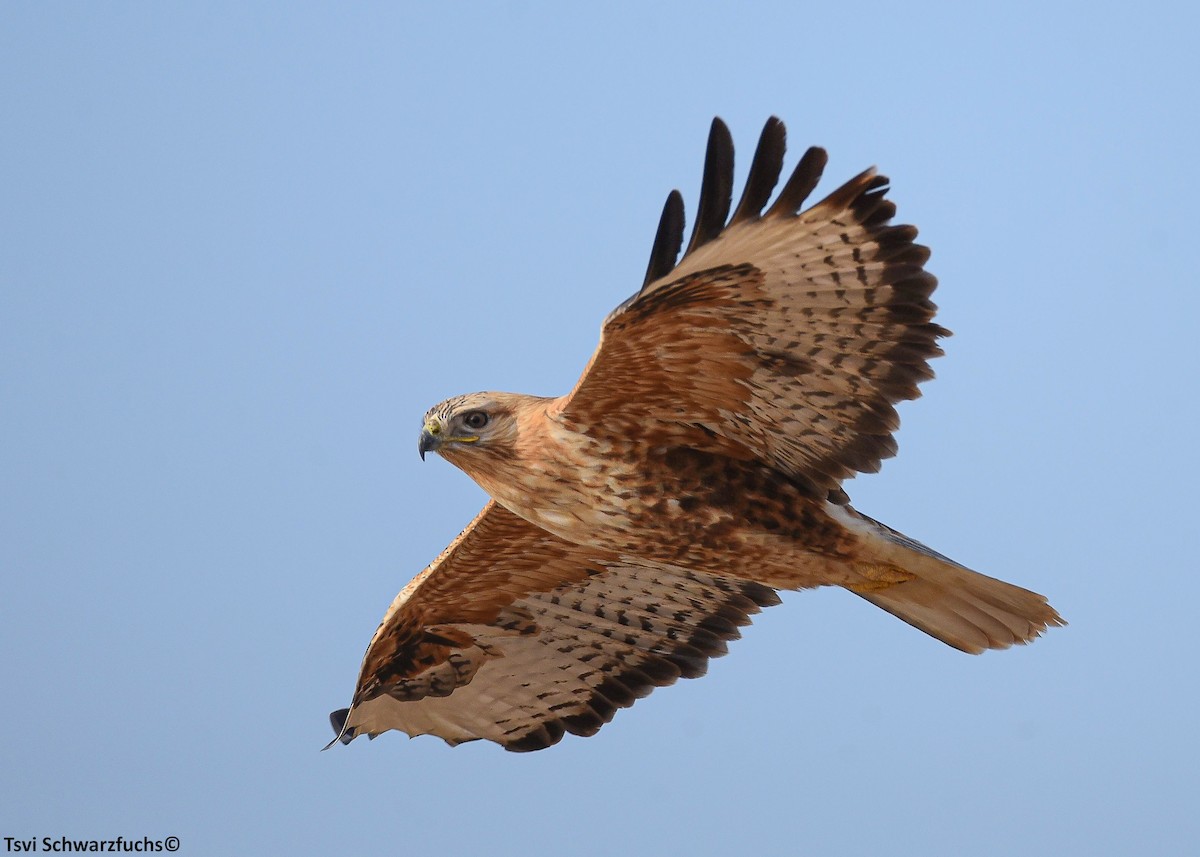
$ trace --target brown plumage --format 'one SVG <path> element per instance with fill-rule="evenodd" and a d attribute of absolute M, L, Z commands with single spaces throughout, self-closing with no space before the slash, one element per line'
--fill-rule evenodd
<path fill-rule="evenodd" d="M 453 744 L 484 737 L 512 750 L 537 750 L 555 743 L 566 733 L 592 735 L 617 712 L 658 687 L 705 674 L 708 658 L 722 655 L 752 614 L 779 601 L 771 587 L 625 558 L 562 541 L 491 502 L 438 559 L 399 594 L 378 628 L 364 660 L 352 709 L 333 713 L 332 721 L 343 741 L 396 728 L 413 735 L 434 734 Z"/>
<path fill-rule="evenodd" d="M 808 149 L 774 203 L 764 211 L 783 164 L 785 127 L 773 117 L 763 130 L 742 198 L 730 219 L 734 147 L 722 121 L 713 121 L 696 224 L 683 256 L 683 209 L 678 191 L 667 198 L 642 289 L 605 320 L 600 345 L 573 392 L 558 399 L 482 392 L 447 400 L 427 413 L 420 451 L 435 450 L 475 479 L 494 499 L 455 543 L 399 596 L 369 647 L 351 708 L 334 716 L 341 739 L 393 729 L 438 735 L 453 743 L 482 736 L 517 750 L 547 746 L 567 731 L 590 735 L 620 707 L 654 687 L 697 672 L 757 609 L 773 602 L 772 589 L 840 585 L 954 647 L 971 653 L 1027 642 L 1062 620 L 1042 596 L 970 570 L 852 509 L 841 483 L 857 472 L 874 472 L 895 450 L 896 402 L 916 397 L 945 330 L 933 322 L 935 278 L 922 268 L 929 255 L 912 226 L 890 225 L 896 207 L 885 198 L 887 179 L 868 169 L 807 210 L 796 213 L 818 183 L 826 158 L 822 149 Z M 686 669 L 669 645 L 704 630 Z M 677 601 L 669 622 L 663 604 Z"/>

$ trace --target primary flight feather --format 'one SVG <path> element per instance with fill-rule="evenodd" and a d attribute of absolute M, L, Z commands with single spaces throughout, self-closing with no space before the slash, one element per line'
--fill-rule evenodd
<path fill-rule="evenodd" d="M 368 648 L 351 707 L 332 716 L 340 740 L 392 730 L 440 736 L 452 744 L 483 737 L 514 750 L 540 749 L 569 733 L 591 735 L 616 712 L 659 685 L 698 675 L 757 610 L 776 602 L 774 590 L 840 585 L 951 646 L 972 653 L 1028 642 L 1062 619 L 1042 596 L 968 569 L 853 509 L 841 483 L 857 472 L 874 472 L 895 450 L 896 402 L 916 397 L 945 330 L 933 322 L 935 278 L 923 269 L 929 254 L 912 226 L 894 225 L 887 179 L 869 169 L 801 212 L 827 161 L 823 149 L 809 148 L 770 207 L 766 208 L 783 166 L 785 126 L 772 117 L 762 132 L 742 198 L 730 218 L 734 146 L 722 120 L 712 124 L 696 223 L 683 256 L 684 217 L 681 195 L 672 191 L 664 208 L 643 287 L 605 320 L 599 347 L 572 392 L 557 399 L 505 393 L 476 393 L 447 400 L 427 412 L 419 443 L 421 455 L 434 450 L 476 480 L 494 498 L 455 542 L 399 595 Z"/>

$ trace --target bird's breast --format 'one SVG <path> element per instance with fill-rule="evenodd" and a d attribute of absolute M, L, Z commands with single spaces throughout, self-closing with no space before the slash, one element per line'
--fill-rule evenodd
<path fill-rule="evenodd" d="M 537 455 L 526 455 L 508 471 L 479 481 L 498 502 L 519 516 L 569 542 L 693 567 L 717 556 L 737 556 L 744 562 L 763 562 L 799 552 L 834 557 L 849 556 L 857 539 L 826 512 L 826 499 L 807 495 L 805 488 L 760 462 L 741 460 L 690 448 L 642 448 L 635 456 L 617 449 L 613 443 L 577 436 L 570 442 L 544 444 Z"/>

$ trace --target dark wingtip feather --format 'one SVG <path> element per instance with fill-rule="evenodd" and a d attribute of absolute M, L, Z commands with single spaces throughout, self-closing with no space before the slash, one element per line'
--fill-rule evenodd
<path fill-rule="evenodd" d="M 810 147 L 801 158 L 777 199 L 767 213 L 768 216 L 790 215 L 796 213 L 818 184 L 828 160 L 828 156 L 825 150 L 819 147 Z"/>
<path fill-rule="evenodd" d="M 340 742 L 347 745 L 352 741 L 356 734 L 356 730 L 352 728 L 346 729 L 346 723 L 349 713 L 349 708 L 343 708 L 330 713 L 330 721 L 336 737 L 323 749 L 327 749 L 335 743 Z"/>
<path fill-rule="evenodd" d="M 504 749 L 513 752 L 531 752 L 547 748 L 559 742 L 565 734 L 565 727 L 560 721 L 549 721 L 517 738 L 503 743 Z"/>
<path fill-rule="evenodd" d="M 832 192 L 813 208 L 824 207 L 840 211 L 854 205 L 856 216 L 861 220 L 866 219 L 880 205 L 886 202 L 883 195 L 888 187 L 888 179 L 877 174 L 873 166 L 854 177 Z"/>
<path fill-rule="evenodd" d="M 685 253 L 685 257 L 717 236 L 724 227 L 731 206 L 733 174 L 733 143 L 731 134 L 725 123 L 718 117 L 713 120 L 710 131 L 699 204 L 692 235 Z"/>
<path fill-rule="evenodd" d="M 758 217 L 768 201 L 781 173 L 786 147 L 786 128 L 783 122 L 773 115 L 767 120 L 760 137 L 751 166 L 745 189 L 730 224 Z"/>
<path fill-rule="evenodd" d="M 683 241 L 684 225 L 684 206 L 682 197 L 678 190 L 674 190 L 669 194 L 664 206 L 652 250 L 643 286 L 668 274 L 674 267 Z"/>

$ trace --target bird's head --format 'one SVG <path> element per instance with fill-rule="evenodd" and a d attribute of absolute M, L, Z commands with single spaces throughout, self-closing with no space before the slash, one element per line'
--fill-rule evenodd
<path fill-rule="evenodd" d="M 453 464 L 471 472 L 470 464 L 499 455 L 504 456 L 513 449 L 517 437 L 519 417 L 531 397 L 505 393 L 481 392 L 451 398 L 430 409 L 425 415 L 418 448 L 423 460 L 427 451 L 436 451 Z"/>

